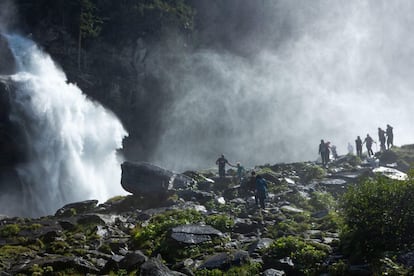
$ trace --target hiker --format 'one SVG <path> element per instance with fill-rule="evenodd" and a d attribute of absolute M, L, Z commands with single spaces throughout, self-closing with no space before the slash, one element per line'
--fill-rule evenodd
<path fill-rule="evenodd" d="M 332 154 L 335 161 L 338 157 L 337 150 L 336 151 L 336 147 L 337 146 L 333 145 L 331 147 Z"/>
<path fill-rule="evenodd" d="M 362 144 L 363 144 L 361 139 L 360 136 L 357 136 L 357 139 L 355 140 L 356 148 L 356 152 L 358 157 L 362 158 Z"/>
<path fill-rule="evenodd" d="M 386 132 L 379 127 L 378 130 L 378 135 L 380 143 L 380 151 L 384 151 L 386 150 L 385 145 L 386 139 L 385 134 Z"/>
<path fill-rule="evenodd" d="M 319 152 L 318 152 L 321 156 L 322 163 L 323 167 L 327 162 L 326 161 L 326 146 L 324 140 L 321 140 L 321 143 L 319 145 Z"/>
<path fill-rule="evenodd" d="M 390 147 L 394 146 L 393 143 L 393 127 L 391 127 L 388 123 L 387 126 L 386 130 L 387 140 L 387 148 L 390 149 Z"/>
<path fill-rule="evenodd" d="M 239 161 L 238 163 L 237 161 L 236 166 L 237 172 L 236 170 L 237 175 L 237 179 L 240 184 L 242 180 L 245 172 L 245 170 L 243 166 L 242 167 Z"/>
<path fill-rule="evenodd" d="M 225 178 L 225 165 L 228 164 L 231 166 L 231 165 L 228 161 L 224 156 L 223 153 L 216 161 L 217 166 L 218 164 L 219 177 L 221 178 Z"/>
<path fill-rule="evenodd" d="M 370 157 L 374 155 L 372 148 L 372 144 L 375 143 L 375 142 L 369 134 L 367 134 L 366 138 L 364 140 L 363 145 L 365 142 L 368 153 L 368 157 Z"/>
<path fill-rule="evenodd" d="M 267 194 L 267 188 L 268 188 L 266 180 L 260 175 L 257 175 L 256 178 L 256 191 L 257 197 L 260 203 L 260 207 L 263 209 L 265 209 L 265 201 Z"/>

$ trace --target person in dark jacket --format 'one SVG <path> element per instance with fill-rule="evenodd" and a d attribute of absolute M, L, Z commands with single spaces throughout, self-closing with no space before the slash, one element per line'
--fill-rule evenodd
<path fill-rule="evenodd" d="M 388 124 L 387 125 L 386 131 L 387 139 L 387 148 L 390 149 L 393 145 L 393 127 Z"/>
<path fill-rule="evenodd" d="M 268 188 L 266 180 L 260 175 L 257 175 L 256 178 L 256 193 L 260 203 L 260 207 L 263 209 L 265 209 L 265 200 L 267 196 L 267 188 Z"/>
<path fill-rule="evenodd" d="M 356 148 L 357 156 L 361 158 L 362 158 L 362 145 L 363 143 L 360 137 L 361 136 L 357 136 L 357 139 L 355 140 Z"/>
<path fill-rule="evenodd" d="M 221 178 L 225 178 L 225 165 L 227 164 L 231 165 L 228 161 L 224 156 L 223 153 L 216 161 L 216 165 L 218 165 L 219 177 Z"/>
<path fill-rule="evenodd" d="M 380 143 L 380 149 L 381 151 L 385 151 L 386 149 L 385 145 L 386 139 L 385 134 L 386 132 L 380 128 L 378 128 L 378 135 Z"/>
<path fill-rule="evenodd" d="M 327 164 L 326 157 L 326 146 L 324 140 L 321 140 L 320 144 L 319 145 L 319 150 L 318 154 L 319 153 L 321 157 L 322 163 L 323 166 Z"/>
<path fill-rule="evenodd" d="M 375 142 L 369 134 L 367 134 L 366 138 L 365 138 L 363 143 L 367 144 L 366 145 L 366 146 L 368 153 L 368 157 L 370 157 L 374 155 L 372 148 L 372 144 L 375 143 Z"/>

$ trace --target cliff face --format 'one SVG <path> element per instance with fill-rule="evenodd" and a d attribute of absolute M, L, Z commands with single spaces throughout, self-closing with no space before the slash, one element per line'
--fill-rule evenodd
<path fill-rule="evenodd" d="M 126 158 L 133 161 L 149 160 L 162 134 L 161 118 L 170 116 L 168 108 L 180 92 L 170 83 L 175 83 L 172 78 L 182 77 L 186 73 L 171 74 L 189 55 L 200 49 L 213 49 L 223 52 L 227 51 L 248 57 L 253 51 L 251 45 L 254 37 L 260 35 L 259 24 L 254 20 L 263 15 L 260 5 L 246 1 L 229 1 L 225 3 L 216 0 L 205 3 L 190 0 L 174 1 L 123 1 L 119 2 L 107 1 L 56 1 L 48 0 L 36 1 L 18 0 L 20 28 L 42 46 L 64 70 L 70 82 L 77 83 L 84 93 L 111 109 L 121 120 L 130 135 L 124 142 L 124 147 Z M 82 6 L 84 2 L 92 6 Z M 82 24 L 81 18 L 86 18 Z M 82 36 L 78 37 L 81 30 Z"/>
<path fill-rule="evenodd" d="M 163 81 L 153 69 L 160 60 L 169 59 L 173 62 L 175 49 L 183 47 L 185 40 L 164 39 L 174 33 L 174 36 L 185 38 L 190 32 L 189 28 L 192 23 L 192 8 L 182 1 L 170 4 L 165 1 L 166 6 L 152 6 L 142 1 L 124 1 L 120 3 L 109 3 L 109 1 L 86 1 L 92 6 L 85 6 L 79 1 L 41 1 L 34 3 L 21 0 L 19 5 L 21 28 L 45 49 L 63 69 L 67 75 L 69 81 L 77 84 L 85 94 L 96 100 L 114 112 L 120 118 L 130 135 L 124 142 L 125 158 L 132 160 L 144 160 L 151 154 L 151 150 L 157 142 L 158 133 L 160 129 L 157 119 L 168 104 L 168 90 L 163 87 Z M 96 31 L 83 28 L 90 23 L 96 25 Z M 89 18 L 87 23 L 80 21 L 83 16 Z"/>

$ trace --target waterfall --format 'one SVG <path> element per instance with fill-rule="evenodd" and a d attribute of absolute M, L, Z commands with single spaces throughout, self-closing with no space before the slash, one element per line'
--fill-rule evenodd
<path fill-rule="evenodd" d="M 28 161 L 17 168 L 22 187 L 21 201 L 7 204 L 15 204 L 23 208 L 20 215 L 31 216 L 37 216 L 51 214 L 67 203 L 91 199 L 106 200 L 112 196 L 125 194 L 120 184 L 121 173 L 120 164 L 121 160 L 116 151 L 122 146 L 122 140 L 126 133 L 120 121 L 110 112 L 97 103 L 87 98 L 75 84 L 68 83 L 65 74 L 53 61 L 50 56 L 43 52 L 30 40 L 17 35 L 8 35 L 7 38 L 18 65 L 18 72 L 11 77 L 17 86 L 12 102 L 11 120 L 23 129 L 28 145 Z"/>

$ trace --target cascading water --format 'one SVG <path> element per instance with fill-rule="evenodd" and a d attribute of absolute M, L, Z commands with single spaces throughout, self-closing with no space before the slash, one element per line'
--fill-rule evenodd
<path fill-rule="evenodd" d="M 105 200 L 112 196 L 125 193 L 120 184 L 121 173 L 119 160 L 116 151 L 122 144 L 122 140 L 126 132 L 117 118 L 101 106 L 87 99 L 76 85 L 68 83 L 65 74 L 57 67 L 49 56 L 41 51 L 33 42 L 18 35 L 8 35 L 8 40 L 18 65 L 18 73 L 12 76 L 17 88 L 12 103 L 11 119 L 23 129 L 28 143 L 28 162 L 21 165 L 17 168 L 23 191 L 21 197 L 21 202 L 7 203 L 19 205 L 22 209 L 18 215 L 35 216 L 50 214 L 67 203 L 89 199 Z"/>

